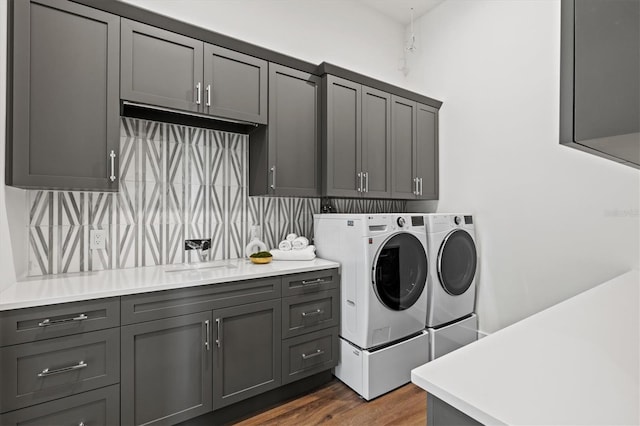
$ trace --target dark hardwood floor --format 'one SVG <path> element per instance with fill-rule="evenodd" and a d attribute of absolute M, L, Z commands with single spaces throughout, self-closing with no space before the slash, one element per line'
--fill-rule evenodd
<path fill-rule="evenodd" d="M 368 402 L 362 399 L 354 392 L 340 381 L 334 378 L 331 382 L 313 392 L 270 409 L 235 424 L 243 426 L 272 425 L 355 425 L 418 425 L 422 426 L 426 425 L 426 392 L 413 384 L 409 384 Z"/>

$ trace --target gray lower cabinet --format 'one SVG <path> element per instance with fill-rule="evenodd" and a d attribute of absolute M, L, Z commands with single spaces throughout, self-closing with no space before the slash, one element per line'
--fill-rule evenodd
<path fill-rule="evenodd" d="M 438 195 L 438 130 L 437 126 L 438 112 L 435 108 L 393 95 L 392 100 L 392 108 L 391 136 L 392 144 L 392 198 L 399 199 L 437 199 Z"/>
<path fill-rule="evenodd" d="M 320 123 L 321 117 L 321 79 L 314 75 L 276 64 L 269 63 L 269 118 L 267 127 L 259 127 L 250 134 L 249 153 L 250 169 L 250 195 L 263 195 L 313 197 L 320 197 L 320 179 L 321 159 L 320 155 L 321 129 Z"/>
<path fill-rule="evenodd" d="M 4 426 L 40 426 L 63 425 L 110 426 L 120 424 L 120 415 L 119 404 L 120 394 L 118 384 L 98 389 L 11 412 L 0 416 L 0 424 Z"/>
<path fill-rule="evenodd" d="M 120 17 L 65 0 L 20 0 L 10 2 L 10 13 L 13 19 L 10 40 L 10 68 L 8 84 L 8 101 L 7 184 L 25 188 L 118 191 L 119 119 L 119 35 Z"/>
<path fill-rule="evenodd" d="M 214 116 L 225 119 L 264 124 L 267 122 L 267 61 L 216 46 L 169 31 L 123 18 L 121 36 L 121 98 L 126 101 L 156 107 Z"/>
<path fill-rule="evenodd" d="M 121 327 L 122 352 L 121 409 L 121 424 L 138 425 L 144 424 L 165 425 L 174 424 L 208 412 L 212 410 L 212 392 L 213 380 L 212 369 L 211 312 L 200 312 L 192 314 L 129 325 Z"/>
<path fill-rule="evenodd" d="M 281 382 L 281 312 L 280 299 L 266 301 L 237 306 L 212 311 L 215 319 L 214 334 L 214 392 L 213 397 L 215 410 L 280 386 Z"/>
<path fill-rule="evenodd" d="M 391 191 L 391 94 L 331 75 L 325 75 L 323 83 L 324 114 L 323 169 L 323 181 L 324 195 L 330 196 L 351 197 L 390 198 Z"/>

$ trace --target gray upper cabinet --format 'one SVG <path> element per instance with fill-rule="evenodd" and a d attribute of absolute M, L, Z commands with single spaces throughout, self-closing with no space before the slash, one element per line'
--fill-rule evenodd
<path fill-rule="evenodd" d="M 314 75 L 271 63 L 269 67 L 269 117 L 268 126 L 259 128 L 251 133 L 249 146 L 250 152 L 250 195 L 259 195 L 316 197 L 320 195 L 320 160 L 321 79 Z"/>
<path fill-rule="evenodd" d="M 560 113 L 560 141 L 564 144 L 640 169 L 640 0 L 562 0 L 561 43 L 561 90 Z"/>
<path fill-rule="evenodd" d="M 11 39 L 8 98 L 7 184 L 25 188 L 50 188 L 54 189 L 118 191 L 117 162 L 119 138 L 119 17 L 64 0 L 32 0 L 11 2 L 13 21 Z"/>
<path fill-rule="evenodd" d="M 391 94 L 364 86 L 362 86 L 362 132 L 361 169 L 363 174 L 364 186 L 361 193 L 366 197 L 389 198 L 391 193 Z"/>
<path fill-rule="evenodd" d="M 207 114 L 261 124 L 267 124 L 267 63 L 260 59 L 216 46 L 204 44 L 204 66 L 203 97 L 204 104 Z"/>
<path fill-rule="evenodd" d="M 438 109 L 396 96 L 392 97 L 392 197 L 398 199 L 438 199 Z"/>
<path fill-rule="evenodd" d="M 325 124 L 326 128 L 324 146 L 324 191 L 327 196 L 387 198 L 391 195 L 390 159 L 391 155 L 391 94 L 371 88 L 331 75 L 326 75 L 324 79 L 323 95 L 326 99 L 325 114 Z"/>
<path fill-rule="evenodd" d="M 362 179 L 361 171 L 362 167 L 361 157 L 362 135 L 361 131 L 362 91 L 362 85 L 330 75 L 326 75 L 323 79 L 323 113 L 325 130 L 323 134 L 323 194 L 329 196 L 357 197 L 361 195 Z"/>
<path fill-rule="evenodd" d="M 280 386 L 281 382 L 281 299 L 266 301 L 236 306 L 212 311 L 216 322 L 213 328 L 214 354 L 214 409 L 220 408 Z"/>
<path fill-rule="evenodd" d="M 191 38 L 126 19 L 122 19 L 121 52 L 121 98 L 125 100 L 186 111 L 199 112 L 202 104 L 203 42 Z"/>
<path fill-rule="evenodd" d="M 263 124 L 267 123 L 267 62 L 241 53 L 208 44 L 202 41 L 127 19 L 122 19 L 121 64 L 121 98 L 126 101 L 143 104 L 153 107 L 166 108 L 213 116 L 224 119 Z"/>
<path fill-rule="evenodd" d="M 417 112 L 416 123 L 417 128 L 416 137 L 416 146 L 415 159 L 416 175 L 419 179 L 419 193 L 416 197 L 419 199 L 438 199 L 439 193 L 439 163 L 438 140 L 438 109 L 418 103 L 416 111 Z"/>
<path fill-rule="evenodd" d="M 203 312 L 129 325 L 121 328 L 122 367 L 121 384 L 121 424 L 126 425 L 156 424 L 161 425 L 175 424 L 188 419 L 212 411 L 212 370 L 211 311 Z"/>

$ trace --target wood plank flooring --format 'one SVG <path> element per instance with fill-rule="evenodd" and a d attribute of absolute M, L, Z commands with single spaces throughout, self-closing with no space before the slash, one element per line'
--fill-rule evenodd
<path fill-rule="evenodd" d="M 369 402 L 362 399 L 354 392 L 340 381 L 335 379 L 313 392 L 282 404 L 238 423 L 241 426 L 274 425 L 323 425 L 327 426 L 338 425 L 415 425 L 426 426 L 426 392 L 412 383 L 406 385 Z"/>

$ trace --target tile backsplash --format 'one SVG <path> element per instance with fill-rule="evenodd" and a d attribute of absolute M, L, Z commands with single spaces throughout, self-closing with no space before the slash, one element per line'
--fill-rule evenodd
<path fill-rule="evenodd" d="M 207 129 L 122 117 L 121 124 L 119 168 L 119 193 L 68 191 L 29 191 L 29 276 L 177 263 L 196 261 L 196 254 L 184 251 L 184 240 L 190 238 L 212 238 L 211 259 L 226 259 L 242 257 L 249 238 L 249 227 L 255 224 L 261 225 L 263 240 L 271 249 L 289 232 L 311 237 L 313 233 L 313 214 L 320 212 L 321 198 L 248 197 L 248 136 Z M 337 212 L 360 212 L 364 213 L 405 211 L 405 201 L 350 199 L 332 199 L 331 203 Z M 103 250 L 89 250 L 89 236 L 92 229 L 105 230 L 107 247 Z"/>

